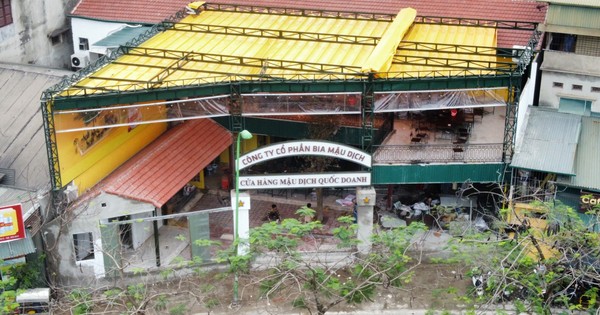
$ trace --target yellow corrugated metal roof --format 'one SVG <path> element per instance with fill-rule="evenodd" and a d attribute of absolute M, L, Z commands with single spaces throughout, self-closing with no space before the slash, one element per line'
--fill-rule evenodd
<path fill-rule="evenodd" d="M 421 72 L 420 76 L 426 76 L 426 72 L 430 71 L 452 76 L 464 74 L 465 68 L 486 70 L 480 74 L 491 74 L 493 69 L 497 60 L 491 50 L 486 53 L 473 53 L 476 47 L 496 47 L 496 30 L 492 28 L 431 24 L 415 24 L 403 40 L 407 42 L 434 43 L 441 45 L 434 49 L 406 50 L 401 48 L 396 52 L 397 62 L 393 63 L 388 72 L 402 72 L 409 73 Z M 449 46 L 444 48 L 443 44 L 457 44 L 466 48 L 461 51 L 453 50 Z"/>
<path fill-rule="evenodd" d="M 63 91 L 62 96 L 86 95 L 111 91 L 129 91 L 150 88 L 163 88 L 210 82 L 228 81 L 232 79 L 249 80 L 271 77 L 289 77 L 302 74 L 311 73 L 318 79 L 328 73 L 363 76 L 363 69 L 379 72 L 449 70 L 456 66 L 403 63 L 388 58 L 401 39 L 431 43 L 448 43 L 495 47 L 496 41 L 496 30 L 492 28 L 465 26 L 425 24 L 412 24 L 416 13 L 412 9 L 403 9 L 393 22 L 389 19 L 338 17 L 229 11 L 225 10 L 205 10 L 196 15 L 188 15 L 168 29 L 155 35 L 137 47 L 132 48 L 125 54 Z M 496 57 L 434 52 L 440 58 L 456 58 L 468 60 L 484 59 L 493 61 Z M 424 52 L 406 52 L 399 49 L 396 54 L 417 54 L 422 57 Z M 457 65 L 463 68 L 467 61 Z"/>

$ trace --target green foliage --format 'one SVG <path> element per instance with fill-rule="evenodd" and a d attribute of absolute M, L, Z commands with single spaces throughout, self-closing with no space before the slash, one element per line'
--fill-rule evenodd
<path fill-rule="evenodd" d="M 415 233 L 426 230 L 425 225 L 421 223 L 414 223 L 409 226 L 385 231 L 374 235 L 372 242 L 373 252 L 359 257 L 352 266 L 325 267 L 318 264 L 312 264 L 304 259 L 299 247 L 307 239 L 315 239 L 314 233 L 320 230 L 323 226 L 319 221 L 304 223 L 291 217 L 279 223 L 269 222 L 251 230 L 249 238 L 250 254 L 237 257 L 232 249 L 220 253 L 219 259 L 228 261 L 234 270 L 240 271 L 243 265 L 246 272 L 253 272 L 248 267 L 253 258 L 262 254 L 275 255 L 277 263 L 271 270 L 271 274 L 260 280 L 260 291 L 262 296 L 276 295 L 280 292 L 290 294 L 289 290 L 298 288 L 297 297 L 292 303 L 294 307 L 305 308 L 317 306 L 320 312 L 342 301 L 349 303 L 360 303 L 374 299 L 378 285 L 382 284 L 399 286 L 410 280 L 412 275 L 406 272 L 410 257 L 406 254 Z M 351 216 L 338 217 L 339 226 L 332 231 L 339 248 L 354 249 L 358 242 L 356 235 L 357 226 Z M 314 215 L 313 209 L 301 208 L 296 212 L 299 216 Z M 307 303 L 309 298 L 313 303 Z"/>
<path fill-rule="evenodd" d="M 173 308 L 169 310 L 169 314 L 172 315 L 182 315 L 187 313 L 187 308 L 186 304 L 179 304 Z"/>
<path fill-rule="evenodd" d="M 93 308 L 92 295 L 90 292 L 84 289 L 75 289 L 71 291 L 68 297 L 72 302 L 75 306 L 72 309 L 72 313 L 75 315 L 80 315 L 87 314 Z"/>
<path fill-rule="evenodd" d="M 156 297 L 155 308 L 158 311 L 162 311 L 166 310 L 167 304 L 168 304 L 168 300 L 166 295 L 160 295 Z"/>
<path fill-rule="evenodd" d="M 295 213 L 301 217 L 307 217 L 305 216 L 314 217 L 316 212 L 314 209 L 313 209 L 306 207 L 308 206 L 303 206 L 295 211 Z"/>
<path fill-rule="evenodd" d="M 15 312 L 19 306 L 19 305 L 20 304 L 16 303 L 16 298 L 17 292 L 14 290 L 10 290 L 6 291 L 3 291 L 0 295 L 0 310 L 2 310 L 2 314 L 10 314 Z"/>
<path fill-rule="evenodd" d="M 219 299 L 212 297 L 214 298 L 208 298 L 204 303 L 205 307 L 209 308 L 210 309 L 220 305 L 220 303 Z"/>
<path fill-rule="evenodd" d="M 137 283 L 139 284 L 129 285 L 127 287 L 127 294 L 138 304 L 144 300 L 147 294 L 147 288 L 145 284 L 143 283 Z"/>
<path fill-rule="evenodd" d="M 356 232 L 358 225 L 354 223 L 353 217 L 349 216 L 342 216 L 337 219 L 342 225 L 333 229 L 332 233 L 339 241 L 338 248 L 349 248 L 358 245 L 359 242 L 356 237 Z"/>
<path fill-rule="evenodd" d="M 300 296 L 300 297 L 295 298 L 292 303 L 292 306 L 295 308 L 299 308 L 306 309 L 308 308 L 304 297 Z"/>
<path fill-rule="evenodd" d="M 600 260 L 600 235 L 591 231 L 590 227 L 585 224 L 574 210 L 558 202 L 552 203 L 535 202 L 531 204 L 536 210 L 531 213 L 536 218 L 544 220 L 550 225 L 560 225 L 560 229 L 553 229 L 552 233 L 531 227 L 524 231 L 516 231 L 514 239 L 501 239 L 501 234 L 480 233 L 472 234 L 467 233 L 453 243 L 450 248 L 455 256 L 469 266 L 479 268 L 467 273 L 469 277 L 475 273 L 484 274 L 486 286 L 484 296 L 478 299 L 480 303 L 486 302 L 497 303 L 499 297 L 514 304 L 517 313 L 550 314 L 553 307 L 564 307 L 571 310 L 580 310 L 589 307 L 594 309 L 598 307 L 596 288 L 598 286 L 597 267 L 590 267 L 590 263 Z M 491 226 L 507 227 L 506 222 L 499 222 Z M 543 262 L 539 252 L 545 250 Z M 598 223 L 598 216 L 589 221 Z M 567 290 L 574 294 L 567 297 Z M 586 290 L 591 287 L 595 290 Z"/>
<path fill-rule="evenodd" d="M 7 290 L 28 289 L 47 286 L 41 271 L 44 269 L 44 264 L 45 256 L 41 255 L 38 259 L 30 261 L 26 263 L 12 265 L 5 274 L 10 275 L 8 282 L 4 281 L 0 284 L 0 289 Z"/>

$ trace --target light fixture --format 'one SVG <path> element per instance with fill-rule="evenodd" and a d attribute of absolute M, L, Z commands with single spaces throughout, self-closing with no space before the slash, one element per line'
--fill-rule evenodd
<path fill-rule="evenodd" d="M 239 165 L 240 145 L 241 139 L 247 140 L 252 138 L 254 136 L 247 130 L 243 130 L 237 134 L 236 142 L 235 163 L 235 209 L 234 207 L 235 215 L 234 237 L 235 251 L 236 255 L 238 255 L 239 241 L 239 209 L 240 205 L 239 196 Z M 232 305 L 236 306 L 239 304 L 238 293 L 238 275 L 236 269 L 234 276 L 234 282 L 233 286 L 234 294 Z"/>

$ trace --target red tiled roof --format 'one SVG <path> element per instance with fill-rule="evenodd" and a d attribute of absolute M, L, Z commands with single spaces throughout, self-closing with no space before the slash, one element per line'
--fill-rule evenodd
<path fill-rule="evenodd" d="M 337 0 L 305 0 L 301 1 L 293 0 L 256 0 L 252 1 L 232 0 L 214 0 L 206 2 L 214 3 L 237 4 L 273 7 L 308 8 L 323 10 L 363 12 L 397 14 L 401 8 L 409 7 L 416 8 L 418 16 L 428 16 L 516 21 L 533 22 L 543 22 L 547 5 L 533 0 L 386 0 L 365 0 L 361 1 Z M 158 23 L 181 9 L 192 0 L 148 0 L 144 1 L 136 0 L 81 0 L 73 10 L 71 15 L 102 20 L 147 23 Z M 517 32 L 510 30 L 499 30 L 498 41 L 498 47 L 509 47 L 515 44 L 521 45 L 526 44 L 532 32 Z"/>
<path fill-rule="evenodd" d="M 109 21 L 115 21 L 135 23 L 155 24 L 160 22 L 182 9 L 193 0 L 93 0 L 81 0 L 71 12 L 71 15 L 81 17 Z"/>
<path fill-rule="evenodd" d="M 232 143 L 232 138 L 229 131 L 210 119 L 196 119 L 181 124 L 169 130 L 122 165 L 102 181 L 94 188 L 95 192 L 90 191 L 90 195 L 96 195 L 101 191 L 130 199 L 151 203 L 157 207 L 161 207 L 201 170 L 204 168 Z"/>

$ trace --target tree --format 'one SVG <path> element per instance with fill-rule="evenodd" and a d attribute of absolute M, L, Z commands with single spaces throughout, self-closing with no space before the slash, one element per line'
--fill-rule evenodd
<path fill-rule="evenodd" d="M 339 128 L 340 128 L 339 123 L 333 116 L 315 116 L 309 124 L 308 129 L 309 138 L 316 140 L 331 140 Z M 324 172 L 327 168 L 336 167 L 338 164 L 333 164 L 335 158 L 318 156 L 304 156 L 304 172 L 314 172 L 319 173 Z M 319 187 L 315 189 L 317 205 L 316 206 L 316 218 L 322 222 L 324 221 L 323 204 L 323 189 Z"/>
<path fill-rule="evenodd" d="M 21 264 L 14 265 L 8 268 L 8 270 L 4 271 L 4 276 L 0 281 L 0 314 L 7 314 L 14 313 L 20 305 L 16 301 L 17 294 L 24 290 L 46 285 L 44 277 L 42 277 L 41 272 L 44 261 L 44 256 L 41 256 L 36 260 Z"/>
<path fill-rule="evenodd" d="M 385 286 L 399 287 L 411 280 L 412 270 L 421 261 L 413 261 L 408 253 L 414 234 L 425 229 L 423 224 L 417 223 L 404 227 L 383 231 L 374 235 L 372 250 L 366 254 L 359 254 L 355 248 L 357 241 L 355 235 L 356 226 L 350 216 L 339 217 L 341 225 L 332 231 L 336 242 L 332 244 L 315 242 L 315 234 L 323 225 L 318 221 L 303 223 L 293 218 L 285 219 L 279 224 L 271 221 L 251 230 L 249 242 L 252 251 L 242 260 L 247 263 L 235 266 L 241 274 L 245 274 L 250 285 L 259 285 L 262 297 L 269 300 L 279 297 L 291 302 L 293 306 L 306 309 L 311 313 L 324 314 L 339 303 L 359 303 L 373 300 L 378 287 Z M 296 212 L 301 217 L 314 214 L 314 209 L 302 208 Z M 307 253 L 300 248 L 308 243 L 317 244 Z M 253 268 L 252 262 L 258 262 L 262 269 Z"/>
<path fill-rule="evenodd" d="M 506 199 L 508 207 L 500 210 L 499 216 L 493 220 L 491 229 L 483 231 L 468 228 L 454 233 L 457 237 L 452 247 L 455 254 L 452 259 L 461 260 L 472 268 L 467 274 L 471 276 L 480 276 L 483 281 L 483 295 L 471 294 L 465 298 L 481 309 L 498 309 L 498 303 L 506 303 L 514 305 L 518 313 L 523 312 L 542 314 L 554 314 L 558 309 L 567 310 L 598 309 L 598 289 L 600 285 L 600 236 L 593 228 L 599 223 L 598 208 L 588 212 L 587 223 L 571 208 L 564 205 L 557 201 L 551 202 L 534 201 L 524 205 L 515 204 Z M 527 210 L 519 212 L 519 206 Z"/>

